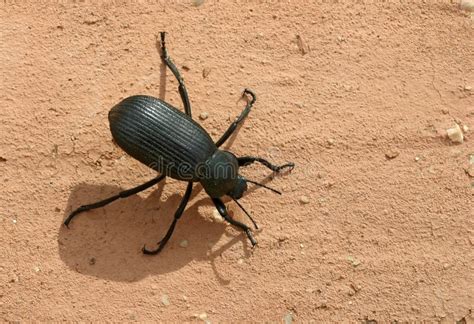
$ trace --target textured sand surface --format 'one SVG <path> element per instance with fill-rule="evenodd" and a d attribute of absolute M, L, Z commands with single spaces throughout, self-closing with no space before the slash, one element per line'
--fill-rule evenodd
<path fill-rule="evenodd" d="M 472 15 L 453 1 L 205 1 L 196 7 L 191 0 L 164 5 L 164 1 L 117 1 L 92 5 L 88 2 L 3 2 L 0 6 L 0 228 L 0 321 L 41 320 L 208 321 L 212 322 L 340 320 L 357 321 L 473 321 L 474 293 L 474 226 L 473 222 L 474 128 L 474 40 Z M 257 92 L 257 103 L 229 149 L 237 155 L 260 155 L 279 163 L 294 161 L 297 166 L 293 172 L 266 183 L 283 191 L 282 197 L 258 188 L 240 200 L 262 227 L 256 234 L 259 245 L 252 251 L 245 236 L 233 228 L 213 220 L 213 206 L 202 190 L 197 190 L 166 249 L 154 258 L 141 255 L 142 244 L 153 247 L 165 232 L 186 185 L 174 180 L 103 208 L 80 215 L 67 230 L 60 224 L 71 210 L 151 179 L 156 174 L 125 154 L 112 142 L 107 117 L 110 107 L 133 93 L 155 95 L 182 109 L 175 78 L 161 64 L 154 36 L 166 29 L 170 54 L 184 75 L 196 119 L 216 140 L 245 104 L 239 97 L 245 86 Z M 445 131 L 457 123 L 464 129 L 464 143 L 453 144 Z M 257 164 L 242 171 L 250 179 L 263 180 L 270 173 Z M 248 222 L 234 204 L 228 204 L 235 217 Z M 197 118 L 202 112 L 210 116 L 204 120 Z"/>

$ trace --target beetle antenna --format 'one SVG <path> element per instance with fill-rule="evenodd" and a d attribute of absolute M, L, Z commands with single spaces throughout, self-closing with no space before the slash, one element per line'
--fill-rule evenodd
<path fill-rule="evenodd" d="M 236 199 L 232 197 L 232 198 L 237 205 L 242 209 L 247 216 L 252 222 L 255 227 L 255 229 L 258 229 L 258 226 L 254 220 L 251 216 L 245 209 L 237 200 L 238 199 Z"/>
<path fill-rule="evenodd" d="M 246 179 L 247 182 L 254 184 L 261 187 L 265 188 L 274 192 L 280 195 L 282 194 L 281 192 L 277 190 L 260 183 L 250 180 Z"/>

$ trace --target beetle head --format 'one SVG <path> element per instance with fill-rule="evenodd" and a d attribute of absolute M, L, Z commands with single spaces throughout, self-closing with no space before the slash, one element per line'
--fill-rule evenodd
<path fill-rule="evenodd" d="M 228 195 L 235 199 L 240 199 L 247 188 L 246 180 L 241 176 L 238 173 L 239 166 L 238 161 L 234 154 L 226 151 L 218 150 L 202 165 L 198 168 L 198 172 L 201 184 L 210 197 L 217 198 Z"/>

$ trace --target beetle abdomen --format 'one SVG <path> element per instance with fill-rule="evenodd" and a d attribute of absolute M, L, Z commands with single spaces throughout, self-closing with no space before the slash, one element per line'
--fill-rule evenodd
<path fill-rule="evenodd" d="M 128 97 L 114 106 L 109 113 L 109 119 L 112 135 L 117 144 L 126 152 L 133 157 L 151 168 L 178 180 L 197 181 L 196 168 L 204 163 L 214 152 L 217 148 L 208 133 L 197 123 L 185 114 L 162 100 L 149 96 L 140 95 Z"/>

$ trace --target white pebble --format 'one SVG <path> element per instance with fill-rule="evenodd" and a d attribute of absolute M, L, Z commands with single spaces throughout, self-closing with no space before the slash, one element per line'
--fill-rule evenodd
<path fill-rule="evenodd" d="M 202 120 L 206 120 L 209 116 L 210 115 L 206 112 L 202 112 L 199 116 L 200 119 Z"/>
<path fill-rule="evenodd" d="M 240 258 L 239 258 L 237 262 L 239 264 L 243 264 L 244 260 Z"/>
<path fill-rule="evenodd" d="M 309 204 L 310 202 L 310 200 L 308 196 L 303 195 L 303 196 L 300 197 L 300 203 L 305 204 Z"/>
<path fill-rule="evenodd" d="M 464 139 L 464 137 L 461 129 L 459 125 L 457 123 L 454 127 L 447 129 L 447 135 L 452 142 L 455 143 L 463 143 Z"/>
<path fill-rule="evenodd" d="M 189 243 L 188 240 L 182 240 L 179 245 L 183 248 L 189 247 L 188 246 Z"/>
<path fill-rule="evenodd" d="M 460 8 L 463 10 L 473 12 L 474 10 L 474 0 L 461 0 L 460 3 Z"/>
<path fill-rule="evenodd" d="M 170 304 L 169 298 L 168 295 L 164 294 L 163 296 L 162 294 L 161 301 L 164 306 L 169 306 Z"/>
<path fill-rule="evenodd" d="M 14 218 L 12 221 L 13 224 L 16 224 L 17 222 L 16 218 L 15 220 Z"/>
<path fill-rule="evenodd" d="M 206 320 L 207 318 L 207 314 L 204 312 L 200 314 L 199 313 L 198 318 L 202 320 Z"/>
<path fill-rule="evenodd" d="M 220 214 L 215 208 L 212 215 L 212 217 L 214 222 L 221 223 L 225 222 L 224 221 L 223 217 Z"/>
<path fill-rule="evenodd" d="M 38 273 L 40 270 L 40 268 L 36 266 L 34 267 L 34 271 Z"/>
<path fill-rule="evenodd" d="M 469 127 L 467 125 L 463 125 L 463 127 L 462 128 L 464 133 L 468 132 L 469 131 Z"/>

